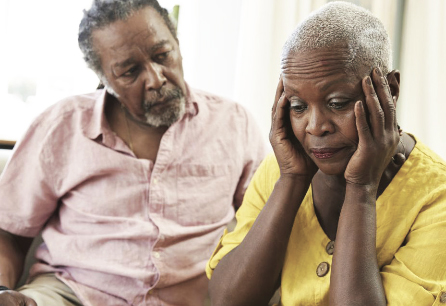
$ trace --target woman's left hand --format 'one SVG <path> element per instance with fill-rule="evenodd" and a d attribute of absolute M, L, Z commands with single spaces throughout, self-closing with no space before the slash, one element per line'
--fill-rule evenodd
<path fill-rule="evenodd" d="M 368 119 L 363 102 L 358 101 L 355 106 L 356 127 L 357 127 L 359 139 L 358 147 L 348 164 L 344 175 L 346 180 L 347 184 L 364 185 L 372 186 L 377 188 L 382 175 L 395 152 L 399 141 L 399 134 L 396 119 L 396 111 L 388 83 L 386 77 L 382 73 L 379 68 L 375 68 L 372 73 L 373 84 L 369 76 L 363 78 L 362 84 L 368 111 Z"/>

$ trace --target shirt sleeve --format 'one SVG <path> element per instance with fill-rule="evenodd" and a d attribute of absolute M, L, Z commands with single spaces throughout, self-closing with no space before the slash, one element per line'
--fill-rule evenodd
<path fill-rule="evenodd" d="M 40 230 L 57 207 L 57 198 L 55 195 L 52 180 L 57 169 L 50 170 L 51 163 L 51 159 L 45 152 L 45 142 L 48 137 L 48 126 L 40 116 L 30 127 L 22 139 L 16 145 L 10 159 L 0 177 L 0 226 L 4 230 L 17 235 L 32 237 L 36 236 Z"/>
<path fill-rule="evenodd" d="M 251 114 L 247 110 L 243 109 L 246 125 L 244 131 L 244 141 L 242 145 L 244 146 L 243 170 L 236 188 L 233 199 L 233 206 L 237 209 L 241 206 L 245 192 L 252 177 L 258 167 L 266 155 L 267 151 L 266 141 L 265 141 L 255 120 Z"/>
<path fill-rule="evenodd" d="M 418 306 L 445 305 L 446 298 L 446 190 L 443 186 L 441 190 L 434 192 L 429 202 L 419 213 L 403 245 L 396 253 L 390 264 L 383 267 L 381 271 L 382 280 L 386 295 L 388 305 L 416 305 Z"/>
<path fill-rule="evenodd" d="M 274 154 L 269 154 L 261 164 L 254 175 L 247 189 L 242 205 L 236 214 L 237 224 L 233 232 L 225 231 L 206 266 L 206 273 L 209 279 L 210 279 L 214 270 L 222 258 L 241 243 L 251 228 L 261 210 L 262 210 L 269 197 L 272 192 L 275 183 L 278 179 L 280 172 Z"/>

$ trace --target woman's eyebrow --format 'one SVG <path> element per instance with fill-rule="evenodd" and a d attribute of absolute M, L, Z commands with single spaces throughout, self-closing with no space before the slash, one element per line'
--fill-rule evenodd
<path fill-rule="evenodd" d="M 326 90 L 330 87 L 336 84 L 341 83 L 352 83 L 350 82 L 349 82 L 348 78 L 340 78 L 329 82 L 321 87 L 321 91 L 325 91 Z"/>

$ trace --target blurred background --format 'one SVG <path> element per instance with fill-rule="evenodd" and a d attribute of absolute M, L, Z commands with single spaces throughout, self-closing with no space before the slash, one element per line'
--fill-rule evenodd
<path fill-rule="evenodd" d="M 280 58 L 282 45 L 295 26 L 311 12 L 330 0 L 160 0 L 161 5 L 170 10 L 179 4 L 178 33 L 186 80 L 190 85 L 237 101 L 247 107 L 255 117 L 267 143 L 270 124 L 270 112 L 280 72 Z M 78 25 L 82 16 L 82 10 L 90 6 L 91 0 L 62 1 L 58 0 L 0 0 L 0 140 L 17 140 L 25 131 L 34 117 L 50 105 L 67 96 L 90 92 L 96 88 L 98 80 L 94 73 L 87 69 L 77 44 Z M 446 160 L 446 138 L 441 131 L 446 131 L 446 103 L 443 99 L 443 91 L 446 86 L 446 0 L 356 0 L 351 2 L 360 5 L 373 12 L 384 24 L 392 41 L 394 68 L 401 71 L 401 93 L 397 108 L 400 125 L 404 130 L 414 134 Z"/>

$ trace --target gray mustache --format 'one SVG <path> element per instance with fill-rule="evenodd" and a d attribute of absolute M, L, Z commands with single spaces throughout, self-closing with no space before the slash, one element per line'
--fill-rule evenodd
<path fill-rule="evenodd" d="M 170 100 L 182 98 L 184 95 L 182 91 L 179 87 L 175 87 L 177 88 L 171 89 L 161 88 L 161 89 L 153 93 L 152 96 L 146 99 L 144 105 L 145 103 L 145 108 L 150 108 L 150 106 L 157 103 L 161 101 L 170 101 Z"/>

